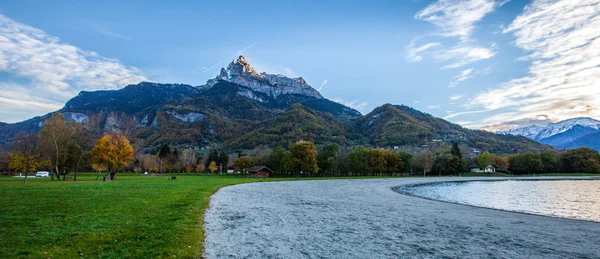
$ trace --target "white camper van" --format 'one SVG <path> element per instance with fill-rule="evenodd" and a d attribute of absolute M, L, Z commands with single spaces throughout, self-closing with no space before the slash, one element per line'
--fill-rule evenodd
<path fill-rule="evenodd" d="M 36 173 L 36 177 L 49 177 L 49 172 L 47 171 L 39 171 Z"/>

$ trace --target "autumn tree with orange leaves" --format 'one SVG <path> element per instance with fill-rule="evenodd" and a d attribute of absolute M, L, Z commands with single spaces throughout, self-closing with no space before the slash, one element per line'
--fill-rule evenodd
<path fill-rule="evenodd" d="M 128 165 L 134 159 L 134 150 L 129 141 L 124 135 L 110 134 L 106 135 L 99 139 L 92 151 L 92 162 L 98 165 L 103 166 L 107 169 L 111 179 L 114 180 L 116 176 L 117 171 L 121 168 Z"/>

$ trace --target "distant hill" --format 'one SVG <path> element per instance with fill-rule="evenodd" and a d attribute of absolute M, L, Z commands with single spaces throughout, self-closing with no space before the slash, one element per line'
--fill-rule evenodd
<path fill-rule="evenodd" d="M 545 150 L 547 146 L 520 136 L 500 135 L 487 132 L 470 130 L 403 105 L 383 105 L 364 116 L 356 110 L 325 98 L 302 78 L 295 78 L 256 72 L 244 57 L 240 56 L 220 71 L 219 75 L 204 85 L 164 84 L 146 82 L 127 86 L 120 90 L 84 92 L 73 98 L 60 110 L 68 120 L 86 124 L 90 130 L 96 130 L 100 134 L 113 131 L 119 131 L 127 135 L 138 148 L 151 149 L 165 143 L 198 146 L 219 142 L 231 148 L 251 148 L 261 145 L 272 146 L 285 146 L 290 142 L 307 139 L 318 144 L 337 143 L 343 146 L 363 145 L 377 147 L 388 147 L 400 145 L 420 146 L 429 143 L 458 141 L 471 147 L 496 153 L 509 153 Z M 0 124 L 0 144 L 6 146 L 17 132 L 37 132 L 52 113 L 15 124 Z"/>
<path fill-rule="evenodd" d="M 525 136 L 529 138 L 552 146 L 561 149 L 569 149 L 579 147 L 587 147 L 598 150 L 600 151 L 598 142 L 595 138 L 600 132 L 600 121 L 590 118 L 574 118 L 543 126 L 537 126 L 535 125 L 503 132 L 498 132 L 502 134 Z"/>
<path fill-rule="evenodd" d="M 364 133 L 373 145 L 378 146 L 412 145 L 416 144 L 421 145 L 431 142 L 450 142 L 455 141 L 464 143 L 473 148 L 501 154 L 544 150 L 548 147 L 520 136 L 500 135 L 489 132 L 476 130 L 466 129 L 461 126 L 419 111 L 410 107 L 402 105 L 393 105 L 387 104 L 373 110 L 372 112 L 357 120 L 357 126 L 360 132 Z"/>

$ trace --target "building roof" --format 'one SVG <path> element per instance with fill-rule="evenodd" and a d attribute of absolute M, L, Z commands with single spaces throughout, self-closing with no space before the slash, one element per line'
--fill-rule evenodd
<path fill-rule="evenodd" d="M 272 173 L 273 171 L 267 167 L 265 166 L 255 166 L 253 167 L 248 169 L 247 171 L 250 173 L 257 172 L 262 170 L 266 170 Z"/>

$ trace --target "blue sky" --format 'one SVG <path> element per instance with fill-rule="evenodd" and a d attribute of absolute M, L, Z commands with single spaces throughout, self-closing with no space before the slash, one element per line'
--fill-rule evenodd
<path fill-rule="evenodd" d="M 468 127 L 496 130 L 583 116 L 600 118 L 600 0 L 569 1 L 530 0 L 351 1 L 179 1 L 175 4 L 164 1 L 5 1 L 0 2 L 0 121 L 15 122 L 56 110 L 81 90 L 116 89 L 141 80 L 199 85 L 216 76 L 220 68 L 242 53 L 258 71 L 303 77 L 326 97 L 354 107 L 366 114 L 383 103 L 405 104 Z"/>

